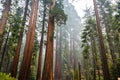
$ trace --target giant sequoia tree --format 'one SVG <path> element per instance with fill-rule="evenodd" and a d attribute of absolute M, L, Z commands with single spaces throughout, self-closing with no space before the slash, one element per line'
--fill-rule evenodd
<path fill-rule="evenodd" d="M 53 42 L 54 30 L 55 25 L 54 27 L 54 16 L 53 16 L 49 14 L 48 26 L 47 39 L 46 52 L 45 60 L 43 72 L 42 80 L 53 80 L 53 44 L 54 46 Z M 55 5 L 55 2 L 57 1 L 53 0 L 51 3 L 50 8 L 50 10 L 54 10 L 53 9 Z"/>
<path fill-rule="evenodd" d="M 29 80 L 30 74 L 30 68 L 32 56 L 32 52 L 34 44 L 35 31 L 36 27 L 37 14 L 39 2 L 39 0 L 34 1 L 36 0 L 32 0 L 32 5 L 31 9 L 32 7 L 31 11 L 29 24 L 28 31 L 26 39 L 26 43 L 24 51 L 23 60 L 21 66 L 19 77 L 19 80 Z"/>
<path fill-rule="evenodd" d="M 66 19 L 66 14 L 65 16 L 64 12 L 60 6 L 61 6 L 60 3 L 61 5 L 61 1 L 58 1 L 59 5 L 57 5 L 55 0 L 52 0 L 50 6 L 50 11 L 48 21 L 48 26 L 47 39 L 46 52 L 44 66 L 42 80 L 53 80 L 53 54 L 54 56 L 53 52 L 54 46 L 53 47 L 54 43 L 54 33 L 55 21 L 57 24 L 61 24 L 65 23 Z"/>

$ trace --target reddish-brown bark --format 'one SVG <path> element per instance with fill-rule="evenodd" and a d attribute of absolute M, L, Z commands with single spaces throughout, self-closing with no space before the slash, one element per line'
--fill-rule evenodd
<path fill-rule="evenodd" d="M 23 28 L 21 32 L 20 31 L 20 36 L 19 41 L 17 46 L 16 53 L 13 60 L 12 64 L 11 75 L 12 77 L 16 77 L 17 73 L 17 69 L 19 60 L 20 52 L 22 41 L 23 36 L 24 28 Z M 24 27 L 25 25 L 26 18 L 28 7 L 29 0 L 26 0 L 25 12 L 24 13 L 23 19 L 22 22 L 23 20 L 22 26 Z"/>
<path fill-rule="evenodd" d="M 47 39 L 46 53 L 45 58 L 44 66 L 43 73 L 42 80 L 53 80 L 53 50 L 54 38 L 53 40 L 54 32 L 54 18 L 50 16 L 49 17 L 48 26 Z"/>
<path fill-rule="evenodd" d="M 98 12 L 96 1 L 97 0 L 93 0 L 95 10 L 96 16 L 97 26 L 99 39 L 100 47 L 101 51 L 100 49 L 101 53 L 100 51 L 101 55 L 102 65 L 103 70 L 103 74 L 104 80 L 111 80 L 110 77 L 108 65 L 107 60 L 107 58 L 104 45 L 102 33 L 100 22 Z"/>
<path fill-rule="evenodd" d="M 38 9 L 39 0 L 34 1 L 36 0 L 32 0 L 32 8 L 30 16 L 30 20 L 29 24 L 28 31 L 26 39 L 26 43 L 24 51 L 23 61 L 22 62 L 19 76 L 19 80 L 29 80 L 30 72 L 30 68 L 32 56 L 32 52 L 34 44 L 34 40 L 35 32 L 36 24 Z"/>
<path fill-rule="evenodd" d="M 54 56 L 53 51 L 53 49 L 54 45 L 53 47 L 54 43 L 54 17 L 51 15 L 49 15 L 48 26 L 47 39 L 46 52 L 44 66 L 42 78 L 42 80 L 53 80 L 54 79 L 53 76 L 53 54 Z M 50 7 L 50 10 L 54 10 L 53 9 L 55 5 L 56 0 L 52 0 L 52 2 L 50 3 L 52 3 Z"/>
<path fill-rule="evenodd" d="M 0 25 L 0 50 L 1 48 L 3 39 L 2 38 L 6 24 L 8 16 L 9 10 L 10 10 L 11 0 L 6 0 L 6 6 L 3 13 L 2 19 Z"/>

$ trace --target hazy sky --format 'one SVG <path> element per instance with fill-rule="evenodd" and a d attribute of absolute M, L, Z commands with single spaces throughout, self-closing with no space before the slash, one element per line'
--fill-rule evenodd
<path fill-rule="evenodd" d="M 68 1 L 74 5 L 77 12 L 80 17 L 83 17 L 84 15 L 83 9 L 84 11 L 87 5 L 88 8 L 89 7 L 93 7 L 93 1 L 91 0 L 70 0 Z"/>
<path fill-rule="evenodd" d="M 68 1 L 74 5 L 77 12 L 80 17 L 83 17 L 84 16 L 84 12 L 83 11 L 86 7 L 87 4 L 87 7 L 93 7 L 93 0 L 70 0 Z M 115 1 L 120 1 L 118 0 L 111 0 L 114 5 Z"/>

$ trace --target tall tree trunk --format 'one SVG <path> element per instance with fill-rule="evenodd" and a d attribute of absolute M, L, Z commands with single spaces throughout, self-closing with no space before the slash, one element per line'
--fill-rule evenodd
<path fill-rule="evenodd" d="M 48 26 L 47 39 L 46 52 L 44 66 L 42 78 L 42 80 L 53 80 L 54 79 L 53 76 L 53 54 L 54 56 L 53 51 L 54 45 L 53 47 L 54 43 L 54 26 L 55 28 L 54 23 L 54 17 L 50 15 L 49 14 Z M 52 4 L 50 6 L 50 10 L 54 10 L 53 9 L 55 5 L 56 0 L 52 0 L 51 2 Z"/>
<path fill-rule="evenodd" d="M 95 65 L 95 74 L 96 74 L 96 70 L 98 70 L 98 78 L 100 80 L 100 72 L 99 65 L 97 65 L 98 60 L 97 57 L 99 55 L 97 55 L 96 42 L 94 37 L 92 37 L 93 42 L 93 46 L 94 58 L 95 62 L 94 60 L 95 64 L 94 67 Z M 95 79 L 96 79 L 96 78 L 95 77 Z M 97 75 L 96 75 L 96 76 L 97 76 Z"/>
<path fill-rule="evenodd" d="M 85 67 L 83 67 L 87 70 L 85 70 L 85 74 L 86 80 L 89 80 L 90 78 L 89 71 L 90 73 L 89 68 L 89 59 L 84 59 L 85 64 L 84 62 Z"/>
<path fill-rule="evenodd" d="M 4 31 L 6 24 L 8 16 L 9 10 L 10 10 L 11 0 L 6 0 L 6 6 L 3 13 L 2 19 L 0 25 L 0 50 L 2 46 L 3 39 L 2 39 Z"/>
<path fill-rule="evenodd" d="M 75 46 L 75 42 L 73 40 L 73 54 L 74 52 L 73 57 L 74 61 L 73 62 L 73 68 L 75 72 L 76 66 L 76 62 L 77 64 L 76 59 L 77 61 L 76 57 Z"/>
<path fill-rule="evenodd" d="M 16 77 L 17 73 L 18 61 L 19 63 L 20 50 L 21 48 L 23 35 L 25 23 L 27 14 L 28 6 L 29 0 L 26 0 L 25 12 L 24 13 L 23 19 L 22 22 L 23 20 L 22 25 L 23 29 L 22 30 L 20 33 L 20 36 L 19 41 L 17 45 L 16 54 L 15 55 L 12 63 L 11 74 L 12 77 Z"/>
<path fill-rule="evenodd" d="M 94 67 L 93 76 L 94 74 L 93 79 L 94 80 L 96 80 L 96 63 L 95 59 L 95 55 L 92 51 L 93 59 L 93 69 Z"/>
<path fill-rule="evenodd" d="M 70 65 L 74 71 L 74 65 L 73 52 L 73 34 L 71 30 L 71 26 L 70 29 Z M 72 79 L 74 79 L 74 72 L 72 72 L 72 76 L 69 77 Z"/>
<path fill-rule="evenodd" d="M 98 39 L 97 42 L 94 37 L 93 40 L 93 45 L 95 57 L 96 63 L 96 68 L 98 76 L 98 79 L 100 80 L 101 78 L 100 70 L 101 70 L 100 66 L 102 66 L 98 64 L 100 64 L 98 60 L 99 60 L 98 57 L 99 55 L 97 54 L 100 53 L 100 47 L 98 41 L 99 43 Z M 98 48 L 97 50 L 97 46 L 98 44 Z M 97 52 L 98 52 L 99 53 L 97 53 Z"/>
<path fill-rule="evenodd" d="M 78 65 L 79 75 L 79 80 L 81 80 L 81 65 L 79 61 Z"/>
<path fill-rule="evenodd" d="M 60 38 L 59 44 L 55 46 L 58 47 L 56 46 L 60 45 L 59 48 L 58 54 L 57 52 L 56 55 L 56 59 L 55 62 L 56 60 L 55 73 L 55 80 L 61 80 L 61 59 L 62 49 L 61 45 L 62 45 L 61 41 L 62 43 L 62 30 L 60 26 L 60 36 L 59 40 Z"/>
<path fill-rule="evenodd" d="M 56 76 L 58 68 L 57 66 L 58 64 L 57 57 L 58 59 L 59 49 L 59 28 L 57 26 L 56 37 L 56 53 L 55 66 L 55 74 L 54 72 L 55 76 L 55 78 L 54 76 L 55 80 L 57 79 L 57 74 Z"/>
<path fill-rule="evenodd" d="M 96 55 L 95 47 L 94 42 L 95 44 L 93 35 L 91 35 L 91 46 L 92 50 L 93 62 L 93 66 L 94 70 L 93 73 L 94 77 L 93 75 L 93 80 L 96 80 L 96 58 L 95 53 Z"/>
<path fill-rule="evenodd" d="M 6 73 L 10 73 L 10 71 L 11 65 L 10 67 L 11 63 L 11 59 L 9 58 L 11 58 L 9 54 L 7 54 L 7 62 L 5 70 L 6 70 Z"/>
<path fill-rule="evenodd" d="M 72 37 L 72 32 L 70 28 L 70 63 L 72 67 L 73 61 L 73 49 L 72 46 L 73 48 L 72 44 L 73 46 L 72 42 L 73 40 L 72 39 L 73 35 Z"/>
<path fill-rule="evenodd" d="M 0 61 L 0 71 L 2 71 L 2 66 L 4 59 L 5 55 L 8 42 L 9 39 L 10 29 L 9 30 L 7 33 L 7 37 L 4 45 L 3 50 L 1 50 L 2 55 Z"/>
<path fill-rule="evenodd" d="M 45 23 L 45 18 L 46 14 L 45 16 L 46 10 L 46 0 L 44 2 L 44 7 L 43 16 L 42 29 L 41 37 L 40 44 L 40 49 L 38 63 L 37 76 L 36 80 L 41 80 L 41 70 L 42 58 L 42 52 L 43 46 L 44 34 L 44 29 L 45 25 L 44 27 Z"/>
<path fill-rule="evenodd" d="M 97 65 L 98 75 L 98 80 L 101 80 L 101 76 L 99 67 Z"/>
<path fill-rule="evenodd" d="M 32 0 L 32 7 L 31 11 L 29 24 L 28 31 L 26 39 L 26 43 L 24 51 L 23 61 L 22 62 L 20 71 L 19 76 L 19 78 L 17 79 L 22 80 L 29 80 L 30 72 L 30 68 L 32 56 L 32 52 L 34 44 L 35 32 L 36 25 L 37 15 L 38 11 L 37 13 L 38 10 L 39 0 L 34 1 L 36 0 Z"/>
<path fill-rule="evenodd" d="M 93 0 L 95 10 L 96 16 L 97 26 L 99 39 L 100 47 L 101 51 L 100 49 L 101 53 L 100 51 L 101 55 L 102 65 L 103 72 L 104 80 L 111 80 L 110 77 L 108 65 L 107 60 L 105 49 L 103 39 L 102 32 L 99 19 L 98 11 L 97 7 L 96 0 Z"/>
<path fill-rule="evenodd" d="M 46 53 L 45 58 L 44 66 L 43 73 L 42 80 L 53 80 L 53 45 L 54 37 L 53 39 L 54 33 L 54 18 L 50 16 L 49 17 L 48 26 L 47 39 Z"/>

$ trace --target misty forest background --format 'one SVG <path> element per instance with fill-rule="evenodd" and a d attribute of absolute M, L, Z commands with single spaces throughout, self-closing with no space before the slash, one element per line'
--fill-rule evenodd
<path fill-rule="evenodd" d="M 75 9 L 75 6 L 67 0 L 0 0 L 0 80 L 117 80 L 120 75 L 120 0 L 105 0 L 91 0 L 93 6 L 89 7 L 87 3 L 83 12 L 84 16 L 82 17 L 79 16 Z M 74 0 L 71 2 L 78 1 L 79 0 Z M 78 4 L 80 5 L 84 3 Z"/>

